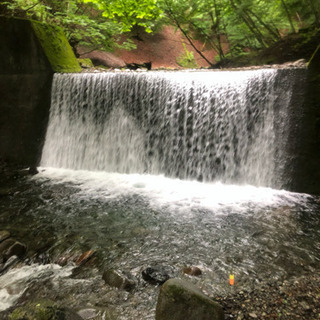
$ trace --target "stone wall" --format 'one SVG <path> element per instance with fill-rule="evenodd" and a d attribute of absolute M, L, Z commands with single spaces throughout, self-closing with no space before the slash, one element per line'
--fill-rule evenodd
<path fill-rule="evenodd" d="M 0 158 L 10 163 L 25 166 L 35 166 L 39 160 L 44 139 L 50 105 L 50 95 L 53 72 L 77 72 L 81 70 L 79 65 L 66 39 L 59 29 L 28 20 L 0 18 L 0 136 Z"/>
<path fill-rule="evenodd" d="M 296 125 L 300 127 L 299 137 L 299 156 L 293 177 L 292 190 L 299 192 L 302 192 L 320 195 L 320 50 L 318 50 L 316 55 L 313 58 L 308 67 L 306 78 L 306 83 L 304 95 L 304 103 L 302 107 L 302 115 L 301 122 L 297 122 Z M 303 83 L 299 83 L 299 87 L 303 87 Z"/>

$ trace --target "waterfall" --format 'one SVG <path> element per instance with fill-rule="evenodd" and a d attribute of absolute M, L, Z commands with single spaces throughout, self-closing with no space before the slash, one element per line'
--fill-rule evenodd
<path fill-rule="evenodd" d="M 202 181 L 221 181 L 227 183 L 273 186 L 275 179 L 275 156 L 278 152 L 275 129 L 275 101 L 279 90 L 275 80 L 278 71 L 274 69 L 263 70 L 208 72 L 209 71 L 169 72 L 165 71 L 145 72 L 121 72 L 78 74 L 55 74 L 54 79 L 49 123 L 40 166 L 112 172 L 161 174 L 182 179 L 196 179 Z"/>

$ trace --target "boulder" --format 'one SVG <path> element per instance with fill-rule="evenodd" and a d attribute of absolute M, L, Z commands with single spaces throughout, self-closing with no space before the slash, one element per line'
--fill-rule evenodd
<path fill-rule="evenodd" d="M 166 281 L 161 288 L 156 309 L 156 320 L 224 320 L 224 313 L 222 307 L 217 303 L 205 295 L 197 288 L 194 285 L 179 279 L 171 279 Z"/>

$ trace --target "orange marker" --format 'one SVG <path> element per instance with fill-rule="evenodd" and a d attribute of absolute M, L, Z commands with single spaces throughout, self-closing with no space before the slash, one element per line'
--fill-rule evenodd
<path fill-rule="evenodd" d="M 234 275 L 232 274 L 230 274 L 229 279 L 229 283 L 232 287 L 234 284 Z"/>

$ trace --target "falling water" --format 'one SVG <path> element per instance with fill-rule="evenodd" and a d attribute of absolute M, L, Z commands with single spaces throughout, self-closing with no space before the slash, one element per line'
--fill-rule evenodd
<path fill-rule="evenodd" d="M 28 297 L 48 297 L 76 310 L 101 306 L 113 306 L 120 320 L 153 319 L 159 288 L 146 284 L 141 275 L 142 271 L 153 265 L 168 266 L 173 270 L 173 276 L 192 282 L 211 296 L 226 295 L 233 289 L 244 292 L 259 288 L 264 284 L 273 285 L 296 276 L 312 274 L 320 271 L 320 224 L 318 199 L 309 195 L 281 190 L 281 180 L 286 180 L 284 172 L 289 167 L 288 180 L 295 174 L 295 166 L 290 166 L 292 154 L 296 155 L 299 144 L 291 146 L 298 134 L 299 110 L 293 102 L 293 83 L 302 83 L 293 72 L 268 69 L 263 70 L 228 72 L 120 72 L 92 74 L 56 74 L 54 78 L 50 118 L 39 173 L 30 179 L 15 181 L 20 184 L 18 191 L 0 199 L 1 226 L 11 226 L 29 248 L 41 246 L 40 262 L 49 260 L 50 264 L 43 266 L 36 263 L 32 250 L 25 266 L 17 270 L 13 269 L 0 278 L 0 312 Z M 138 284 L 130 294 L 102 283 L 101 269 L 119 269 L 132 275 Z M 89 266 L 91 277 L 87 278 L 88 273 L 69 276 L 75 265 L 57 266 L 61 258 L 77 255 L 88 250 L 95 250 L 95 265 Z M 204 274 L 200 277 L 189 278 L 181 272 L 184 266 L 199 266 Z M 235 274 L 236 286 L 232 289 L 227 282 L 230 272 Z"/>
<path fill-rule="evenodd" d="M 230 72 L 150 72 L 140 73 L 128 72 L 89 74 L 56 74 L 53 82 L 51 114 L 41 164 L 46 167 L 50 167 L 126 173 L 140 173 L 161 174 L 182 179 L 196 179 L 202 181 L 220 181 L 230 183 L 244 183 L 256 185 L 274 186 L 274 158 L 276 150 L 274 123 L 274 109 L 277 92 L 275 81 L 277 69 L 262 70 Z"/>

